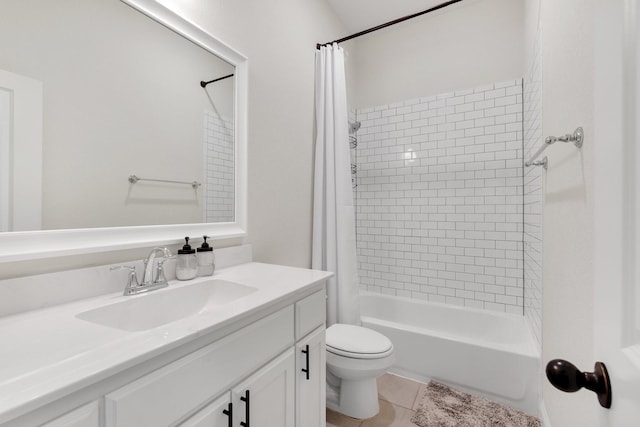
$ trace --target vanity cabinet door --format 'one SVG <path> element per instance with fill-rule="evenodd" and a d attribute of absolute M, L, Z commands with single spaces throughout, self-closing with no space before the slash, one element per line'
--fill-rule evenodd
<path fill-rule="evenodd" d="M 228 392 L 221 397 L 205 407 L 180 425 L 180 427 L 228 427 L 232 426 L 232 418 L 233 410 L 232 410 L 230 393 Z"/>
<path fill-rule="evenodd" d="M 45 423 L 42 427 L 100 427 L 100 411 L 98 402 L 91 402 L 64 415 L 49 422 Z"/>
<path fill-rule="evenodd" d="M 294 333 L 293 322 L 294 317 L 293 306 L 288 306 L 237 331 L 130 383 L 110 393 L 105 396 L 105 427 L 168 427 L 174 425 L 203 404 L 228 390 L 242 378 L 246 378 L 286 349 L 292 350 Z"/>
<path fill-rule="evenodd" d="M 234 426 L 255 427 L 294 427 L 295 413 L 295 366 L 294 349 L 291 348 L 252 375 L 232 390 L 232 398 L 234 417 Z"/>
<path fill-rule="evenodd" d="M 322 325 L 296 344 L 296 427 L 325 427 L 326 376 L 325 329 Z"/>

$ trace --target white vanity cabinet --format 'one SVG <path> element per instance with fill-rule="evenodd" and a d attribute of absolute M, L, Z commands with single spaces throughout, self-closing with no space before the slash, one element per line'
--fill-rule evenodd
<path fill-rule="evenodd" d="M 42 427 L 101 427 L 100 420 L 100 409 L 98 401 L 94 401 L 42 425 Z"/>
<path fill-rule="evenodd" d="M 237 424 L 233 424 L 233 406 L 231 403 L 231 397 L 229 391 L 213 402 L 179 425 L 181 427 L 229 427 Z"/>
<path fill-rule="evenodd" d="M 233 333 L 107 394 L 104 399 L 105 427 L 171 426 L 176 425 L 191 427 L 209 426 L 218 427 L 307 427 L 324 425 L 325 380 L 324 371 L 324 303 L 325 299 L 323 290 L 304 298 Z"/>

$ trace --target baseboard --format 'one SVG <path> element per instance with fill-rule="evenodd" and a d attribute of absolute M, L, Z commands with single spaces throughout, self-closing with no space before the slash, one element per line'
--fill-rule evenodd
<path fill-rule="evenodd" d="M 541 400 L 540 403 L 540 414 L 539 414 L 541 422 L 541 426 L 544 427 L 552 427 L 543 400 Z"/>

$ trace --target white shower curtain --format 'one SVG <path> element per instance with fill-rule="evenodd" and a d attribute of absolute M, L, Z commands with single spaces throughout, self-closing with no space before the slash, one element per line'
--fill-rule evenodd
<path fill-rule="evenodd" d="M 355 216 L 352 193 L 346 88 L 344 61 L 344 52 L 336 43 L 331 46 L 322 46 L 316 54 L 316 136 L 314 182 L 313 233 L 312 268 L 334 272 L 335 276 L 328 281 L 327 325 L 337 323 L 360 324 L 360 318 L 358 296 L 358 276 L 355 233 Z"/>

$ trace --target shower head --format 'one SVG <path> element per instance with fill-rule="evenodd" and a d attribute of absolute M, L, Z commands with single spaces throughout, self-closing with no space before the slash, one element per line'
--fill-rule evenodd
<path fill-rule="evenodd" d="M 357 121 L 353 122 L 349 122 L 349 133 L 353 134 L 354 133 L 358 131 L 361 125 L 361 122 Z"/>

